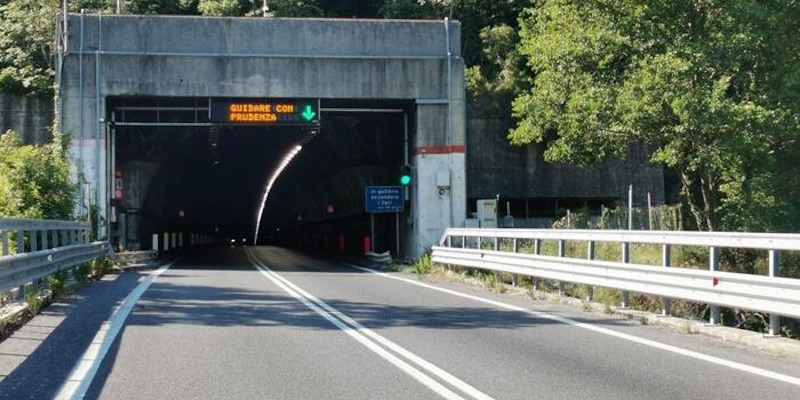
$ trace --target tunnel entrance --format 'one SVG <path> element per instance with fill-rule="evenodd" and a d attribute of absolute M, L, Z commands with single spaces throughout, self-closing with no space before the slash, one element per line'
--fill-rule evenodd
<path fill-rule="evenodd" d="M 282 149 L 305 137 L 298 128 L 238 129 L 229 132 L 208 114 L 209 102 L 226 98 L 253 99 L 320 99 L 322 123 L 318 135 L 297 156 L 296 162 L 275 185 L 275 201 L 283 207 L 267 207 L 262 233 L 265 240 L 283 243 L 309 237 L 312 245 L 352 249 L 365 229 L 362 184 L 392 184 L 406 152 L 414 182 L 406 193 L 410 207 L 401 220 L 408 257 L 420 257 L 451 226 L 464 226 L 466 214 L 466 137 L 464 83 L 464 62 L 461 56 L 460 23 L 451 20 L 433 21 L 193 17 L 66 14 L 58 23 L 56 66 L 58 128 L 72 135 L 70 157 L 75 179 L 86 192 L 75 209 L 91 204 L 97 211 L 97 237 L 147 249 L 150 241 L 142 232 L 181 225 L 239 236 L 247 230 L 240 221 L 255 219 L 252 204 L 239 202 L 245 187 L 264 187 L 242 183 L 251 175 L 245 169 L 269 168 Z M 377 251 L 387 247 L 392 216 L 378 216 Z M 281 117 L 261 115 L 258 110 L 239 109 L 244 122 L 275 122 Z M 213 159 L 208 143 L 216 136 L 220 166 L 197 166 L 202 160 Z M 159 99 L 158 109 L 145 109 L 153 104 L 136 104 L 134 100 Z M 234 212 L 217 223 L 211 217 L 227 208 Z M 409 145 L 393 143 L 404 138 L 401 126 L 408 126 Z M 311 159 L 326 160 L 322 167 L 303 166 Z M 116 170 L 126 162 L 132 170 Z M 115 198 L 119 179 L 121 199 Z M 344 233 L 330 227 L 348 227 Z M 228 171 L 237 162 L 243 166 Z M 120 147 L 133 146 L 128 153 Z M 127 187 L 135 179 L 140 184 Z"/>
<path fill-rule="evenodd" d="M 195 234 L 211 235 L 238 243 L 253 243 L 260 207 L 268 181 L 290 151 L 302 146 L 271 187 L 260 221 L 259 244 L 277 244 L 344 254 L 364 254 L 365 246 L 398 254 L 396 235 L 405 233 L 410 201 L 402 215 L 376 214 L 372 230 L 370 216 L 365 211 L 364 187 L 376 185 L 396 185 L 401 167 L 409 162 L 409 133 L 414 122 L 413 103 L 406 101 L 320 100 L 318 124 L 284 125 L 266 121 L 231 123 L 214 120 L 213 98 L 110 97 L 106 105 L 110 131 L 112 186 L 111 239 L 116 248 L 130 250 L 152 248 L 152 234 L 173 233 L 189 242 Z"/>

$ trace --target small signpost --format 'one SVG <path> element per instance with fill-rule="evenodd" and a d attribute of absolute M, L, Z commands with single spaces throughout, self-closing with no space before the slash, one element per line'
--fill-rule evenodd
<path fill-rule="evenodd" d="M 367 186 L 365 189 L 365 204 L 366 212 L 370 214 L 370 223 L 371 251 L 374 251 L 375 235 L 374 230 L 374 214 L 381 213 L 395 213 L 396 231 L 396 254 L 400 254 L 400 237 L 399 216 L 404 210 L 404 191 L 402 186 Z"/>

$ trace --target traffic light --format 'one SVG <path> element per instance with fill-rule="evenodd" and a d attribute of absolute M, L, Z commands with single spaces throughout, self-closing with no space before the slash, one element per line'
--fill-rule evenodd
<path fill-rule="evenodd" d="M 406 165 L 405 165 L 401 167 L 399 181 L 401 186 L 409 186 L 412 180 L 411 171 L 411 170 L 410 166 Z"/>

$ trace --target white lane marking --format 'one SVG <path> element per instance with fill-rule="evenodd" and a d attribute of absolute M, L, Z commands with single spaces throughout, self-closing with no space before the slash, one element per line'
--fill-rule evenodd
<path fill-rule="evenodd" d="M 135 304 L 156 278 L 173 265 L 175 261 L 162 266 L 151 274 L 132 291 L 117 307 L 108 320 L 104 322 L 91 343 L 71 372 L 69 378 L 62 385 L 56 397 L 57 400 L 81 399 L 85 396 L 104 358 L 120 331 L 126 319 L 132 310 Z"/>
<path fill-rule="evenodd" d="M 366 272 L 376 274 L 385 278 L 401 281 L 429 289 L 503 308 L 514 311 L 520 312 L 570 325 L 658 349 L 733 369 L 797 386 L 800 386 L 800 378 L 732 361 L 644 338 L 576 321 L 568 318 L 528 309 L 444 288 L 438 287 L 417 281 L 388 274 L 352 264 L 341 262 L 343 265 Z"/>
<path fill-rule="evenodd" d="M 424 373 L 378 345 L 366 338 L 358 328 L 351 327 L 321 308 L 316 304 L 283 282 L 282 278 L 269 268 L 258 261 L 253 254 L 248 253 L 248 255 L 258 271 L 287 293 L 301 302 L 307 307 L 321 316 L 366 347 L 391 363 L 439 395 L 447 399 L 457 399 L 466 400 L 465 398 L 457 394 Z"/>
<path fill-rule="evenodd" d="M 393 342 L 380 335 L 349 317 L 313 295 L 307 292 L 284 277 L 274 272 L 262 262 L 252 252 L 249 254 L 252 262 L 268 271 L 277 279 L 304 297 L 317 305 L 335 317 L 351 326 L 360 333 L 371 338 L 375 341 L 381 344 L 420 367 L 475 399 L 482 400 L 493 400 L 493 398 L 451 374 Z"/>

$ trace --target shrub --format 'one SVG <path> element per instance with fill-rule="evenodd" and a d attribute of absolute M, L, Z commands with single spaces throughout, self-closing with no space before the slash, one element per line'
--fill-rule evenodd
<path fill-rule="evenodd" d="M 109 272 L 111 268 L 111 262 L 109 258 L 105 257 L 96 259 L 91 262 L 91 274 L 94 279 L 98 279 L 102 278 L 105 274 Z"/>
<path fill-rule="evenodd" d="M 420 257 L 414 265 L 414 269 L 416 274 L 421 275 L 425 275 L 430 273 L 433 268 L 433 263 L 430 254 L 427 253 Z"/>
<path fill-rule="evenodd" d="M 61 295 L 65 292 L 65 282 L 68 277 L 68 270 L 61 270 L 52 275 L 47 278 L 49 286 L 51 290 L 53 297 L 57 297 Z"/>
<path fill-rule="evenodd" d="M 36 315 L 42 307 L 44 302 L 39 295 L 38 291 L 34 287 L 33 285 L 29 285 L 25 287 L 25 299 L 28 310 L 32 315 Z"/>
<path fill-rule="evenodd" d="M 91 264 L 85 263 L 74 268 L 72 271 L 73 278 L 79 283 L 82 284 L 88 282 L 89 276 L 92 272 L 92 268 Z"/>

